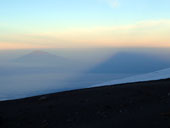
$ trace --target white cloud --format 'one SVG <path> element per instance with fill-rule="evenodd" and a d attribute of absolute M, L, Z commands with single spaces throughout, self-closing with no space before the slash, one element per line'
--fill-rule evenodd
<path fill-rule="evenodd" d="M 115 8 L 119 7 L 120 4 L 118 0 L 98 0 L 105 3 L 110 6 L 110 7 Z"/>
<path fill-rule="evenodd" d="M 119 7 L 120 4 L 118 0 L 106 0 L 107 2 L 111 7 L 115 8 Z"/>

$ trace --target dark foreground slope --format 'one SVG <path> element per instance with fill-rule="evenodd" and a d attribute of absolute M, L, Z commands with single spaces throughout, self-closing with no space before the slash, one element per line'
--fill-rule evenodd
<path fill-rule="evenodd" d="M 25 99 L 12 101 L 0 102 L 0 128 L 170 128 L 170 79 L 168 80 L 164 80 L 129 84 L 123 85 L 102 87 L 65 92 L 47 95 L 34 97 Z"/>

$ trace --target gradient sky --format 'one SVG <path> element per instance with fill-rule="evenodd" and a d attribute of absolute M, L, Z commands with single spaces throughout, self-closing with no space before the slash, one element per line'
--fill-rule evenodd
<path fill-rule="evenodd" d="M 144 47 L 170 47 L 170 35 L 169 37 L 170 29 L 170 7 L 169 9 L 170 1 L 168 0 L 0 0 L 0 49 L 15 49 L 38 48 L 66 48 L 93 47 L 137 47 L 135 46 Z"/>

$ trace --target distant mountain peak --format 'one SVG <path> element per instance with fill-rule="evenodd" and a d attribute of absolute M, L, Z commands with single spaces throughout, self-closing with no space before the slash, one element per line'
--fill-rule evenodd
<path fill-rule="evenodd" d="M 33 51 L 29 54 L 36 55 L 49 55 L 49 53 L 45 51 L 40 50 L 37 50 Z"/>
<path fill-rule="evenodd" d="M 36 51 L 32 51 L 31 53 L 24 55 L 19 58 L 17 58 L 15 62 L 24 64 L 28 64 L 32 66 L 32 65 L 37 66 L 45 65 L 47 66 L 51 66 L 51 65 L 53 66 L 67 64 L 71 62 L 71 61 L 63 57 L 55 55 L 56 54 L 52 54 L 42 50 L 34 50 Z"/>

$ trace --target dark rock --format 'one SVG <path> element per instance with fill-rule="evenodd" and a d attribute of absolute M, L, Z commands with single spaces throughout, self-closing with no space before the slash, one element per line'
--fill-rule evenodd
<path fill-rule="evenodd" d="M 4 123 L 4 119 L 0 114 L 0 125 L 1 127 Z"/>
<path fill-rule="evenodd" d="M 165 112 L 167 113 L 161 113 L 161 116 L 170 117 L 170 112 Z"/>
<path fill-rule="evenodd" d="M 170 113 L 169 109 L 170 105 L 170 99 L 168 95 L 170 88 L 170 79 L 166 79 L 168 80 L 163 80 L 144 82 L 110 86 L 101 87 L 85 89 L 63 92 L 41 96 L 32 97 L 24 99 L 11 101 L 0 102 L 0 128 L 107 128 L 123 128 L 127 127 L 134 128 L 168 128 L 170 125 Z"/>

